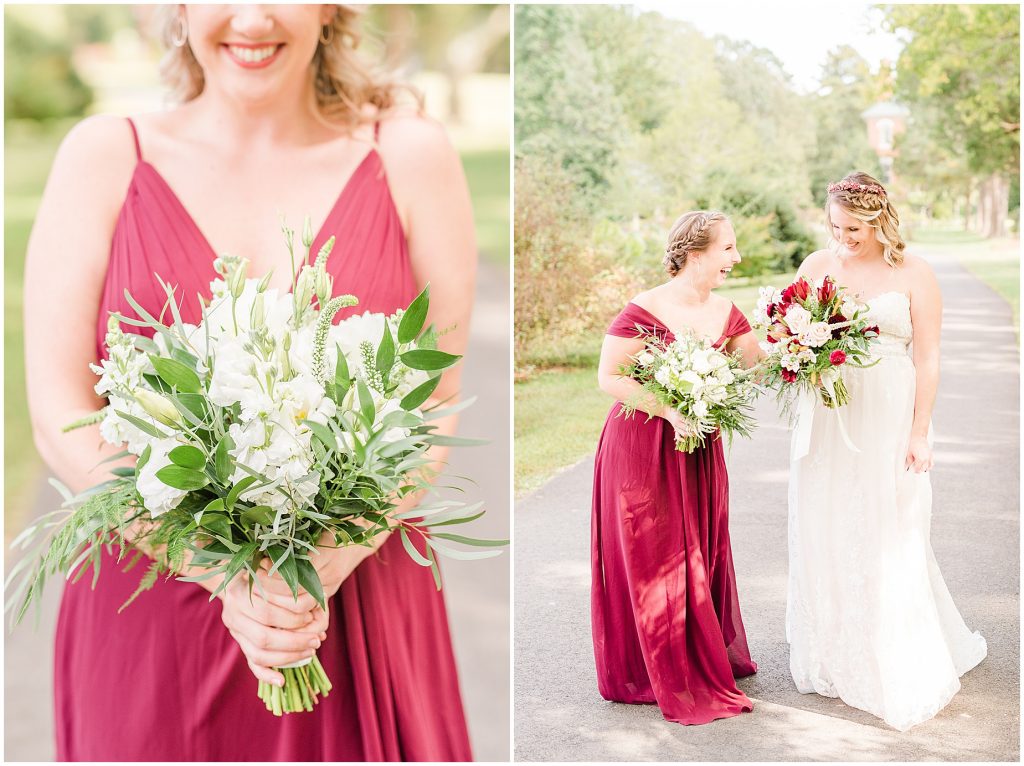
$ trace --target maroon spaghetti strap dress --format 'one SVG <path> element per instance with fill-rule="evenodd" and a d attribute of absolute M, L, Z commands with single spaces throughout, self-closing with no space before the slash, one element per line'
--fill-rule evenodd
<path fill-rule="evenodd" d="M 117 615 L 117 610 L 133 591 L 146 567 L 141 564 L 125 574 L 112 556 L 105 557 L 95 591 L 88 576 L 65 589 L 56 634 L 55 687 L 57 754 L 61 761 L 457 761 L 471 759 L 444 602 L 428 570 L 411 561 L 396 536 L 357 568 L 330 602 L 330 628 L 318 655 L 334 686 L 313 712 L 274 717 L 256 695 L 257 681 L 221 620 L 221 604 L 198 584 L 167 579 Z M 208 297 L 215 254 L 179 200 L 154 167 L 143 160 L 141 153 L 116 225 L 96 330 L 97 355 L 101 355 L 108 311 L 134 316 L 122 295 L 125 289 L 157 316 L 163 301 L 154 273 L 178 286 L 184 322 L 198 321 L 197 292 Z M 343 189 L 313 245 L 314 253 L 332 233 L 338 238 L 330 263 L 337 288 L 360 297 L 360 306 L 340 312 L 339 319 L 358 311 L 391 312 L 416 296 L 405 236 L 377 153 L 371 149 Z"/>
<path fill-rule="evenodd" d="M 685 724 L 700 724 L 752 710 L 752 702 L 736 687 L 735 678 L 756 673 L 756 664 L 751 660 L 740 613 L 728 528 L 728 479 L 721 440 L 716 437 L 690 455 L 674 449 L 674 430 L 666 420 L 641 413 L 623 418 L 618 401 L 608 414 L 596 453 L 592 513 L 592 627 L 599 691 L 606 700 L 630 703 L 656 703 L 667 720 Z M 634 337 L 640 332 L 674 340 L 671 332 L 648 311 L 630 302 L 608 329 L 609 336 Z M 751 329 L 741 311 L 733 306 L 725 329 L 716 346 Z"/>

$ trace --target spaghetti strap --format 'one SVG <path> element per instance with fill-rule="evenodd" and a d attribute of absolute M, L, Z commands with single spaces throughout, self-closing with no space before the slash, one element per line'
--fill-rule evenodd
<path fill-rule="evenodd" d="M 135 124 L 131 118 L 126 118 L 131 130 L 138 162 L 142 160 L 140 144 Z"/>
<path fill-rule="evenodd" d="M 374 124 L 374 144 L 379 143 L 380 120 L 376 120 Z"/>

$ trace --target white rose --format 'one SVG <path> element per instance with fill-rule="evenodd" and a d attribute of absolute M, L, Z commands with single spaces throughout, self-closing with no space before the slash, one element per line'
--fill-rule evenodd
<path fill-rule="evenodd" d="M 175 438 L 150 440 L 151 451 L 149 459 L 139 472 L 136 481 L 136 487 L 144 502 L 145 506 L 154 518 L 176 507 L 188 492 L 168 486 L 155 476 L 158 471 L 171 464 L 169 452 L 181 443 Z"/>
<path fill-rule="evenodd" d="M 808 311 L 798 304 L 793 304 L 786 310 L 785 317 L 786 323 L 793 334 L 799 334 L 805 331 L 811 322 L 812 316 Z"/>
<path fill-rule="evenodd" d="M 827 322 L 815 322 L 807 326 L 803 331 L 799 333 L 799 340 L 803 345 L 815 348 L 822 346 L 831 338 L 831 329 Z"/>

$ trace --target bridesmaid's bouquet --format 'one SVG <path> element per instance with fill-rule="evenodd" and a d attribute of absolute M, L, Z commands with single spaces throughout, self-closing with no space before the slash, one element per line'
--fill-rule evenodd
<path fill-rule="evenodd" d="M 214 262 L 218 275 L 198 326 L 182 322 L 172 287 L 162 282 L 173 323 L 167 327 L 125 292 L 138 318 L 112 314 L 105 339 L 109 357 L 91 368 L 100 378 L 95 388 L 110 404 L 68 428 L 99 423 L 103 439 L 125 448 L 110 461 L 136 455 L 135 466 L 113 468 L 113 478 L 76 496 L 60 486 L 66 504 L 18 537 L 15 546 L 38 541 L 37 556 L 27 556 L 9 576 L 14 624 L 41 595 L 48 575 L 82 576 L 91 565 L 98 578 L 102 551 L 115 546 L 131 566 L 148 553 L 153 560 L 128 604 L 163 577 L 188 566 L 206 570 L 183 581 L 224 577 L 214 595 L 243 571 L 254 577 L 265 558 L 297 597 L 301 587 L 326 609 L 326 600 L 317 569 L 317 546 L 370 545 L 375 535 L 394 530 L 413 561 L 431 570 L 440 589 L 436 554 L 463 559 L 493 557 L 507 541 L 481 540 L 432 529 L 472 521 L 483 514 L 479 506 L 443 500 L 396 514 L 401 499 L 430 488 L 428 447 L 479 442 L 435 433 L 432 421 L 465 407 L 428 404 L 443 371 L 460 358 L 437 349 L 434 329 L 424 327 L 429 301 L 429 287 L 396 314 L 365 313 L 334 324 L 336 312 L 358 302 L 353 295 L 334 295 L 332 279 L 325 268 L 334 238 L 293 279 L 290 293 L 268 288 L 269 274 L 260 280 L 246 278 L 247 260 L 225 257 Z M 259 695 L 275 715 L 309 709 L 332 687 L 315 655 L 306 666 L 281 668 L 286 680 L 283 689 L 260 682 Z M 122 332 L 121 324 L 153 330 L 154 338 Z M 454 545 L 485 546 L 475 552 Z"/>
<path fill-rule="evenodd" d="M 755 425 L 751 403 L 755 390 L 749 371 L 743 369 L 739 356 L 723 352 L 707 341 L 687 334 L 669 343 L 658 337 L 650 340 L 644 350 L 631 358 L 631 363 L 623 367 L 623 374 L 636 380 L 663 405 L 671 406 L 692 424 L 693 434 L 676 441 L 676 450 L 689 453 L 705 445 L 706 435 L 721 431 L 731 440 L 735 433 L 749 438 Z M 621 414 L 630 415 L 636 408 L 625 404 Z"/>
<path fill-rule="evenodd" d="M 832 277 L 826 276 L 820 285 L 802 277 L 780 291 L 770 286 L 762 287 L 753 322 L 755 328 L 766 330 L 766 341 L 760 345 L 767 355 L 760 365 L 762 384 L 775 391 L 790 406 L 802 391 L 818 397 L 826 407 L 835 408 L 849 403 L 849 395 L 840 373 L 843 366 L 869 367 L 870 344 L 878 335 L 878 327 L 869 323 L 867 316 L 868 306 L 857 301 L 839 288 Z"/>

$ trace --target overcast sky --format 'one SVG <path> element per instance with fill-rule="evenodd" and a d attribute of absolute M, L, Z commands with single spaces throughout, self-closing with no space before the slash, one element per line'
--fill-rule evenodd
<path fill-rule="evenodd" d="M 858 51 L 875 69 L 883 58 L 895 62 L 901 46 L 896 38 L 881 29 L 878 13 L 867 2 L 786 2 L 759 3 L 740 0 L 720 0 L 716 2 L 663 2 L 649 0 L 635 3 L 641 9 L 658 11 L 666 16 L 687 21 L 709 36 L 719 34 L 738 40 L 747 40 L 757 46 L 769 49 L 780 59 L 799 90 L 810 91 L 817 87 L 820 70 L 828 51 L 840 45 L 849 45 Z"/>

